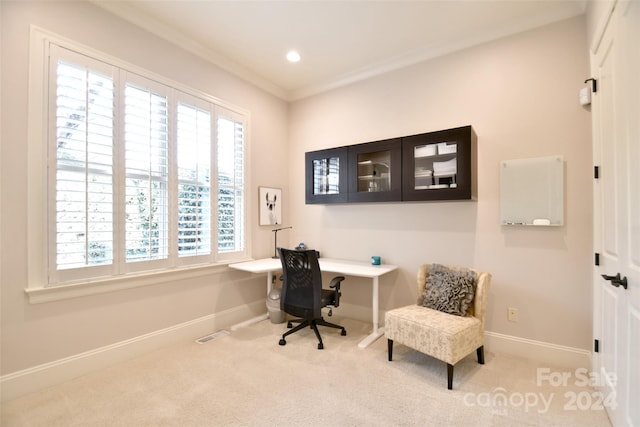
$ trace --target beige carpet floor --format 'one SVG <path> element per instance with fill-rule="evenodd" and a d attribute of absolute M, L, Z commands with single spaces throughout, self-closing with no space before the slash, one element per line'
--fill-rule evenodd
<path fill-rule="evenodd" d="M 593 395 L 594 389 L 576 386 L 571 380 L 566 386 L 552 387 L 538 380 L 536 363 L 486 350 L 486 365 L 478 365 L 474 353 L 456 365 L 453 391 L 446 389 L 446 366 L 441 362 L 400 345 L 395 345 L 393 362 L 387 362 L 387 345 L 384 337 L 362 351 L 356 345 L 370 331 L 370 324 L 334 316 L 331 320 L 346 326 L 349 335 L 341 337 L 338 330 L 321 329 L 326 348 L 317 351 L 314 333 L 309 328 L 288 338 L 286 346 L 278 346 L 278 339 L 287 326 L 264 321 L 220 337 L 205 344 L 185 342 L 2 404 L 0 422 L 3 427 L 36 426 L 297 426 L 311 427 L 320 426 L 610 426 L 606 413 L 600 408 L 578 409 L 573 397 Z M 560 373 L 568 370 L 551 366 L 539 366 Z"/>

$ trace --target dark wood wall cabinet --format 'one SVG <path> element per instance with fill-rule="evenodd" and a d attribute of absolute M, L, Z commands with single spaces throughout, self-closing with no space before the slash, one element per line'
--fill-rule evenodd
<path fill-rule="evenodd" d="M 477 159 L 477 138 L 471 126 L 458 128 L 416 135 L 402 138 L 403 165 L 402 200 L 409 201 L 436 200 L 475 200 L 477 195 L 476 169 Z"/>
<path fill-rule="evenodd" d="M 457 128 L 311 152 L 305 154 L 306 186 L 306 204 L 453 200 L 475 200 L 477 193 L 476 174 L 477 153 L 477 138 L 471 126 Z"/>
<path fill-rule="evenodd" d="M 341 147 L 305 153 L 305 178 L 306 200 L 306 204 L 323 203 L 343 203 L 348 202 L 347 170 L 347 155 L 348 151 L 347 147 Z"/>
<path fill-rule="evenodd" d="M 373 202 L 400 201 L 402 194 L 401 176 L 402 172 L 401 167 L 402 161 L 401 138 L 361 144 L 348 147 L 348 202 Z"/>

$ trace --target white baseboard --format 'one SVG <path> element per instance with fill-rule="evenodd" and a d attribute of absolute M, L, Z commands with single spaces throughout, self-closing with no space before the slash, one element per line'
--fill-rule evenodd
<path fill-rule="evenodd" d="M 485 331 L 485 351 L 515 355 L 526 359 L 539 362 L 541 367 L 562 367 L 574 369 L 581 368 L 591 369 L 592 365 L 592 357 L 591 352 L 587 350 L 538 341 L 497 333 L 489 331 Z"/>
<path fill-rule="evenodd" d="M 539 362 L 541 367 L 561 367 L 574 369 L 581 368 L 592 369 L 592 355 L 590 351 L 586 350 L 539 341 L 487 331 L 485 331 L 485 351 L 508 354 Z M 371 323 L 372 312 L 370 307 L 366 307 L 348 304 L 341 304 L 340 308 L 335 311 L 346 317 Z M 385 312 L 381 311 L 379 315 L 380 326 L 384 325 Z"/>
<path fill-rule="evenodd" d="M 0 402 L 8 401 L 29 393 L 49 387 L 136 357 L 164 347 L 188 340 L 193 340 L 221 329 L 226 329 L 253 316 L 266 310 L 265 301 L 258 301 L 251 304 L 217 313 L 196 319 L 161 330 L 62 359 L 16 372 L 0 377 Z"/>
<path fill-rule="evenodd" d="M 485 331 L 485 351 L 508 354 L 520 357 L 540 363 L 540 367 L 561 367 L 574 369 L 581 368 L 592 369 L 592 353 L 588 350 L 565 346 L 508 335 L 489 331 Z M 360 307 L 348 306 L 349 312 L 348 317 L 358 318 L 358 320 L 369 321 L 365 316 L 371 316 L 371 310 L 364 310 Z M 385 312 L 380 312 L 380 324 L 384 325 L 384 318 Z"/>
<path fill-rule="evenodd" d="M 34 367 L 0 377 L 0 401 L 4 402 L 81 376 L 185 340 L 193 340 L 221 329 L 227 329 L 265 311 L 265 301 L 258 301 L 251 304 L 196 319 L 148 334 Z M 585 350 L 486 331 L 485 336 L 485 350 L 489 352 L 505 353 L 540 362 L 541 366 L 576 368 L 591 368 L 591 353 Z M 367 322 L 371 322 L 371 309 L 348 304 L 343 308 L 341 304 L 340 315 Z M 380 315 L 380 324 L 384 319 L 383 311 Z"/>

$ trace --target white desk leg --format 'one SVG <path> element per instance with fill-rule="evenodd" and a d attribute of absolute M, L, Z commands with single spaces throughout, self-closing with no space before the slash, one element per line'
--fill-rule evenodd
<path fill-rule="evenodd" d="M 260 321 L 265 320 L 269 318 L 268 312 L 261 315 L 254 317 L 250 319 L 231 326 L 231 330 L 234 331 L 240 328 L 252 325 Z M 273 275 L 273 271 L 267 271 L 267 298 L 272 289 Z"/>
<path fill-rule="evenodd" d="M 378 322 L 379 320 L 379 277 L 373 277 L 372 291 L 372 295 L 373 329 L 372 333 L 363 339 L 358 345 L 359 349 L 364 349 L 384 334 L 384 328 L 379 328 Z"/>
<path fill-rule="evenodd" d="M 274 272 L 271 271 L 267 272 L 267 296 L 268 296 L 272 289 L 273 279 L 273 273 Z"/>

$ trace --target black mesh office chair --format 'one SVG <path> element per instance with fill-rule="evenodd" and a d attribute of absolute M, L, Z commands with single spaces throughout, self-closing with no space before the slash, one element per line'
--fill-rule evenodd
<path fill-rule="evenodd" d="M 331 290 L 322 289 L 322 279 L 316 250 L 292 250 L 277 248 L 282 263 L 283 281 L 281 296 L 281 309 L 286 313 L 300 318 L 289 321 L 287 327 L 292 328 L 292 323 L 299 322 L 300 324 L 283 334 L 282 338 L 279 342 L 280 346 L 286 344 L 285 337 L 308 326 L 313 329 L 319 342 L 318 349 L 323 349 L 323 342 L 317 327 L 318 325 L 341 329 L 341 335 L 345 337 L 346 331 L 344 327 L 325 321 L 322 317 L 321 308 L 329 306 L 334 308 L 339 306 L 340 292 L 340 283 L 345 277 L 340 276 L 333 278 L 330 283 Z M 332 315 L 331 308 L 328 316 Z"/>

